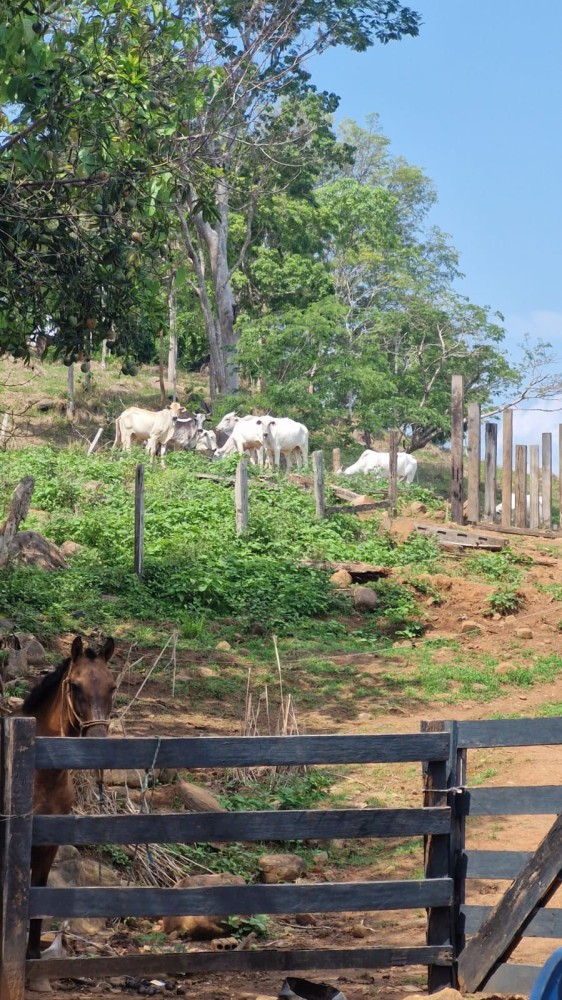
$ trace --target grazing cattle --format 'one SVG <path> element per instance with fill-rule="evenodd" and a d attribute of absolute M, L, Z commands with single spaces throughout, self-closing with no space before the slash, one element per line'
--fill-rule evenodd
<path fill-rule="evenodd" d="M 163 465 L 167 443 L 174 437 L 178 415 L 182 408 L 178 402 L 172 402 L 169 407 L 155 414 L 152 429 L 146 444 L 146 451 L 151 457 L 151 463 L 153 462 L 159 446 L 161 461 Z M 189 423 L 191 427 L 191 418 L 189 418 Z"/>
<path fill-rule="evenodd" d="M 308 463 L 308 442 L 309 434 L 306 426 L 289 418 L 276 418 L 268 417 L 263 426 L 263 442 L 266 455 L 270 456 L 273 460 L 275 467 L 279 468 L 282 454 L 285 459 L 288 471 L 290 470 L 292 459 L 295 458 L 298 470 Z"/>
<path fill-rule="evenodd" d="M 272 419 L 267 416 L 257 416 L 249 415 L 245 417 L 239 417 L 234 413 L 226 414 L 217 427 L 218 432 L 225 431 L 231 426 L 231 433 L 225 444 L 214 452 L 214 458 L 222 458 L 233 453 L 243 454 L 247 452 L 253 464 L 263 464 L 264 427 Z"/>
<path fill-rule="evenodd" d="M 389 453 L 379 453 L 367 448 L 354 464 L 343 470 L 343 474 L 348 475 L 359 473 L 369 474 L 373 472 L 388 476 L 390 469 L 390 458 Z M 404 480 L 409 484 L 413 482 L 417 471 L 417 460 L 411 455 L 401 451 L 397 457 L 397 470 L 398 478 Z"/>
<path fill-rule="evenodd" d="M 195 450 L 202 453 L 212 456 L 217 449 L 217 440 L 215 432 L 212 430 L 202 430 L 198 435 L 196 439 Z"/>

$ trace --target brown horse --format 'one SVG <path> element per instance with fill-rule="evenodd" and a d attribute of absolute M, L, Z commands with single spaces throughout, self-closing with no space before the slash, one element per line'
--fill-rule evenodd
<path fill-rule="evenodd" d="M 37 736 L 105 737 L 108 732 L 110 715 L 116 684 L 106 664 L 114 653 L 115 642 L 109 637 L 98 652 L 84 646 L 82 638 L 78 636 L 73 641 L 70 656 L 62 662 L 58 668 L 46 675 L 30 692 L 24 701 L 20 714 L 37 719 L 36 732 Z M 69 814 L 73 803 L 73 785 L 69 770 L 52 770 L 35 771 L 34 798 L 34 812 L 42 814 Z M 49 872 L 58 850 L 56 846 L 36 846 L 31 849 L 31 886 L 46 887 Z M 31 919 L 27 954 L 30 959 L 40 958 L 41 919 Z"/>

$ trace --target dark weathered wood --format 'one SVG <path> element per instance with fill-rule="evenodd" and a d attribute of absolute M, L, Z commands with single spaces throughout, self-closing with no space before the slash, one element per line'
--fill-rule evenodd
<path fill-rule="evenodd" d="M 488 531 L 498 531 L 507 534 L 513 534 L 529 536 L 535 536 L 545 538 L 557 538 L 562 537 L 562 532 L 558 531 L 536 530 L 528 528 L 518 527 L 505 527 L 501 525 L 493 525 L 487 522 L 482 522 L 477 526 L 484 528 Z"/>
<path fill-rule="evenodd" d="M 193 768 L 323 764 L 398 762 L 443 759 L 447 756 L 449 741 L 448 734 L 415 734 L 399 735 L 390 734 L 381 736 L 362 736 L 227 737 L 91 739 L 51 737 L 39 737 L 36 742 L 36 768 L 43 769 L 62 767 L 77 768 L 129 768 L 172 767 Z"/>
<path fill-rule="evenodd" d="M 502 453 L 502 513 L 501 522 L 503 527 L 510 527 L 512 518 L 512 497 L 513 487 L 512 483 L 513 475 L 513 411 L 508 408 L 503 410 L 502 417 L 503 430 Z"/>
<path fill-rule="evenodd" d="M 476 934 L 472 937 L 459 957 L 458 964 L 459 981 L 462 989 L 471 992 L 483 986 L 499 961 L 519 935 L 535 908 L 542 900 L 558 876 L 562 847 L 562 816 L 558 816 L 534 854 Z"/>
<path fill-rule="evenodd" d="M 561 743 L 562 729 L 562 718 L 553 717 L 551 718 L 506 719 L 479 721 L 463 721 L 458 723 L 459 739 L 459 746 L 467 749 L 501 747 L 510 747 L 540 745 L 555 745 Z"/>
<path fill-rule="evenodd" d="M 459 726 L 457 721 L 446 723 L 446 729 L 451 735 L 450 754 L 448 764 L 448 786 L 451 790 L 448 796 L 448 803 L 451 809 L 450 851 L 449 872 L 454 879 L 453 892 L 453 901 L 451 909 L 451 941 L 455 957 L 461 952 L 465 945 L 465 936 L 459 910 L 465 899 L 465 881 L 462 870 L 462 862 L 465 845 L 465 835 L 466 819 L 461 810 L 461 799 L 456 790 L 467 785 L 467 751 L 459 746 Z M 455 986 L 457 984 L 455 970 Z"/>
<path fill-rule="evenodd" d="M 0 870 L 0 1000 L 23 1000 L 25 991 L 25 959 L 29 926 L 27 915 L 29 892 L 33 795 L 35 719 L 1 718 L 0 723 Z"/>
<path fill-rule="evenodd" d="M 315 451 L 312 455 L 316 516 L 317 519 L 322 519 L 325 515 L 325 498 L 324 475 L 324 457 L 322 451 Z"/>
<path fill-rule="evenodd" d="M 530 445 L 529 450 L 529 524 L 531 529 L 538 529 L 540 521 L 539 512 L 539 468 L 540 450 L 538 445 Z"/>
<path fill-rule="evenodd" d="M 450 826 L 450 812 L 448 808 L 438 809 L 288 810 L 265 812 L 214 813 L 71 816 L 35 816 L 33 827 L 33 843 L 38 844 L 149 843 L 177 842 L 186 843 L 213 841 L 245 841 L 249 842 L 344 837 L 353 838 L 415 836 L 432 833 L 447 834 Z"/>
<path fill-rule="evenodd" d="M 239 462 L 236 470 L 235 479 L 235 488 L 234 492 L 235 502 L 236 532 L 239 535 L 246 533 L 248 529 L 249 512 L 248 501 L 248 462 L 245 456 Z"/>
<path fill-rule="evenodd" d="M 377 502 L 361 504 L 347 507 L 341 506 L 331 506 L 325 508 L 325 515 L 342 514 L 356 514 L 368 511 L 372 511 L 386 506 L 383 500 Z"/>
<path fill-rule="evenodd" d="M 428 879 L 446 877 L 450 876 L 449 861 L 449 830 L 437 834 L 426 836 L 424 843 L 425 867 L 424 875 Z M 447 779 L 448 761 L 434 761 L 427 763 L 425 770 L 424 791 L 424 807 L 428 808 L 443 807 L 447 806 Z M 435 907 L 428 910 L 426 939 L 429 946 L 449 946 L 451 941 L 451 906 Z M 428 968 L 428 992 L 433 992 L 445 986 L 454 985 L 454 975 L 452 967 L 446 967 L 431 964 Z M 421 723 L 422 731 L 444 731 L 444 723 L 439 721 L 430 721 Z"/>
<path fill-rule="evenodd" d="M 469 403 L 468 408 L 468 446 L 467 450 L 468 464 L 468 481 L 467 518 L 468 522 L 475 523 L 479 521 L 480 499 L 481 453 L 481 407 L 479 403 Z"/>
<path fill-rule="evenodd" d="M 527 493 L 526 483 L 527 475 L 527 446 L 523 445 L 515 445 L 515 527 L 522 529 L 527 527 L 526 499 Z"/>
<path fill-rule="evenodd" d="M 140 977 L 163 974 L 170 975 L 253 971 L 274 971 L 291 972 L 311 970 L 368 969 L 432 964 L 445 965 L 452 961 L 451 948 L 421 947 L 402 948 L 382 947 L 349 949 L 279 950 L 267 949 L 252 951 L 200 952 L 131 955 L 112 957 L 45 959 L 27 962 L 30 971 L 39 965 L 42 973 L 53 978 L 101 978 L 131 975 Z"/>
<path fill-rule="evenodd" d="M 395 516 L 396 512 L 398 472 L 397 468 L 398 452 L 399 432 L 394 429 L 389 432 L 389 468 L 388 491 L 388 502 L 391 515 Z"/>
<path fill-rule="evenodd" d="M 463 524 L 463 432 L 464 410 L 464 390 L 463 375 L 452 376 L 451 395 L 451 490 L 450 494 L 451 510 L 451 520 L 459 524 Z"/>
<path fill-rule="evenodd" d="M 335 484 L 331 484 L 330 488 L 332 493 L 341 499 L 347 500 L 352 502 L 360 497 L 365 494 L 358 494 L 357 492 L 347 488 L 341 487 Z M 383 502 L 385 494 L 383 490 L 379 488 L 370 489 L 369 495 L 372 496 L 377 497 Z"/>
<path fill-rule="evenodd" d="M 535 966 L 510 963 L 501 966 L 491 977 L 486 987 L 486 992 L 521 995 L 530 993 L 540 971 L 540 966 Z"/>
<path fill-rule="evenodd" d="M 355 582 L 366 582 L 390 576 L 392 571 L 388 566 L 384 566 L 363 562 L 338 561 L 322 560 L 323 561 L 306 558 L 300 559 L 300 564 L 325 571 L 334 572 L 343 569 L 350 573 Z"/>
<path fill-rule="evenodd" d="M 485 425 L 485 483 L 484 506 L 484 520 L 494 520 L 496 504 L 497 482 L 497 424 L 488 422 Z"/>
<path fill-rule="evenodd" d="M 488 815 L 523 815 L 552 814 L 562 812 L 562 786 L 520 787 L 505 787 L 477 788 L 471 789 L 462 796 L 461 811 L 466 815 L 477 816 Z"/>
<path fill-rule="evenodd" d="M 31 917 L 71 917 L 138 916 L 234 914 L 312 912 L 401 909 L 449 905 L 452 892 L 452 879 L 443 879 L 357 883 L 224 886 L 200 889 L 122 888 L 74 888 L 68 889 L 30 888 L 29 913 Z"/>
<path fill-rule="evenodd" d="M 135 484 L 135 517 L 134 528 L 135 532 L 134 539 L 134 571 L 140 577 L 142 576 L 143 568 L 144 534 L 144 466 L 141 462 L 136 465 Z"/>
<path fill-rule="evenodd" d="M 532 852 L 518 851 L 498 851 L 475 850 L 465 852 L 463 865 L 466 878 L 489 879 L 495 880 L 500 879 L 512 880 L 517 877 L 523 866 L 532 857 Z"/>
<path fill-rule="evenodd" d="M 562 939 L 562 910 L 548 907 L 541 907 L 522 931 L 522 937 L 540 937 L 558 939 Z M 470 935 L 476 933 L 479 928 L 492 911 L 492 906 L 466 905 L 461 909 L 465 920 L 465 934 Z"/>
<path fill-rule="evenodd" d="M 341 464 L 341 452 L 339 447 L 335 447 L 332 451 L 332 468 L 334 473 L 339 473 L 342 467 Z"/>
<path fill-rule="evenodd" d="M 542 480 L 541 484 L 542 488 L 542 510 L 541 527 L 547 530 L 551 529 L 552 523 L 552 435 L 549 431 L 542 434 Z"/>

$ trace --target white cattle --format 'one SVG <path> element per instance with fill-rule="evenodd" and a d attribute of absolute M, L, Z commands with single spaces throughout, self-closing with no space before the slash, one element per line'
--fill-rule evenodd
<path fill-rule="evenodd" d="M 289 418 L 270 418 L 263 418 L 263 443 L 266 454 L 272 457 L 275 467 L 279 468 L 282 454 L 285 459 L 288 471 L 290 470 L 292 458 L 295 458 L 298 470 L 308 463 L 308 446 L 309 432 L 305 425 Z"/>
<path fill-rule="evenodd" d="M 526 513 L 528 517 L 530 513 L 530 494 L 526 494 Z M 513 492 L 511 495 L 511 512 L 514 513 L 515 509 L 515 495 Z M 542 520 L 542 496 L 539 496 L 538 500 L 539 510 L 539 516 Z M 501 515 L 503 508 L 503 504 L 499 503 L 496 507 L 496 513 Z"/>
<path fill-rule="evenodd" d="M 161 461 L 163 465 L 167 444 L 171 441 L 174 436 L 178 415 L 182 408 L 178 402 L 172 402 L 168 408 L 160 411 L 155 414 L 151 431 L 146 444 L 146 451 L 151 457 L 151 462 L 153 462 L 159 446 Z M 192 417 L 187 420 L 191 421 Z"/>
<path fill-rule="evenodd" d="M 379 453 L 367 448 L 355 463 L 342 472 L 346 475 L 352 475 L 356 473 L 371 473 L 376 472 L 382 475 L 388 476 L 390 471 L 390 458 L 389 453 Z M 397 457 L 397 474 L 399 479 L 403 479 L 409 484 L 413 482 L 417 471 L 417 460 L 411 455 L 401 451 Z"/>
<path fill-rule="evenodd" d="M 152 432 L 156 418 L 165 411 L 154 411 L 135 406 L 131 406 L 124 410 L 122 414 L 115 420 L 116 434 L 113 447 L 122 446 L 123 450 L 130 451 L 133 443 L 137 441 L 147 442 Z M 202 412 L 185 417 L 186 429 L 189 422 L 190 436 L 193 430 L 198 432 L 202 430 L 206 416 Z M 182 436 L 180 432 L 181 428 L 178 425 L 176 439 L 184 448 L 188 442 L 180 440 Z M 179 403 L 172 403 L 178 413 L 182 408 Z M 182 417 L 180 424 L 185 421 Z"/>
<path fill-rule="evenodd" d="M 195 449 L 197 451 L 211 455 L 217 450 L 217 441 L 215 431 L 203 429 L 198 435 L 196 440 Z"/>
<path fill-rule="evenodd" d="M 221 447 L 216 449 L 214 453 L 214 458 L 222 458 L 230 454 L 236 453 L 241 454 L 248 453 L 252 462 L 263 464 L 264 425 L 272 418 L 266 417 L 249 415 L 245 417 L 238 417 L 235 413 L 226 415 L 217 427 L 217 432 L 226 431 L 228 426 L 232 427 L 230 435 L 225 444 Z"/>

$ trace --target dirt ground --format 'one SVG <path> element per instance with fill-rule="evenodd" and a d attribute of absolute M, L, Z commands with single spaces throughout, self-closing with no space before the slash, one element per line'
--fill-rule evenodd
<path fill-rule="evenodd" d="M 462 638 L 463 649 L 513 662 L 560 651 L 560 634 L 556 625 L 562 614 L 554 599 L 535 585 L 557 583 L 562 565 L 562 540 L 524 540 L 518 544 L 533 560 L 527 571 L 526 602 L 524 610 L 514 618 L 495 620 L 483 616 L 489 586 L 442 574 L 432 577 L 443 602 L 429 611 L 427 638 Z M 293 915 L 273 921 L 273 937 L 263 947 L 393 946 L 424 944 L 425 918 L 424 911 L 316 915 L 309 926 L 300 926 Z M 149 681 L 129 715 L 127 735 L 232 734 L 240 731 L 238 706 L 189 705 L 179 697 L 171 703 L 167 686 L 161 680 Z M 468 783 L 484 772 L 489 786 L 553 784 L 562 766 L 562 747 L 470 751 Z M 422 788 L 421 773 L 410 765 L 348 767 L 332 790 L 344 792 L 349 805 L 365 806 L 374 793 L 383 796 L 385 805 L 419 805 Z M 534 707 L 562 700 L 559 681 L 522 689 L 507 688 L 501 696 L 484 704 L 470 701 L 449 706 L 426 704 L 422 718 L 482 719 L 498 713 L 505 716 L 532 715 Z M 329 975 L 302 973 L 309 978 L 336 986 L 351 1000 L 367 997 L 391 1000 L 425 989 L 424 968 L 373 971 L 349 970 Z M 394 711 L 387 714 L 373 713 L 368 703 L 358 703 L 353 719 L 332 710 L 306 709 L 298 718 L 306 732 L 419 732 L 421 712 Z M 468 823 L 467 848 L 533 850 L 551 825 L 552 816 L 488 817 Z M 284 977 L 280 973 L 254 975 L 200 976 L 174 980 L 161 994 L 195 996 L 200 1000 L 235 1000 L 263 995 L 276 996 Z M 419 872 L 420 856 L 406 854 L 398 858 L 377 859 L 371 866 L 349 864 L 336 872 L 327 868 L 320 877 L 345 881 L 404 877 Z M 102 995 L 146 995 L 142 983 L 118 981 L 93 984 L 60 983 L 52 995 L 54 1000 L 77 996 L 85 1000 Z M 528 938 L 519 945 L 511 961 L 540 965 L 560 942 Z M 332 662 L 351 663 L 374 680 L 388 665 L 379 656 L 368 653 L 335 654 Z M 495 904 L 508 883 L 472 881 L 467 883 L 467 902 Z M 204 654 L 183 650 L 179 653 L 178 678 L 191 674 L 205 662 Z M 215 661 L 238 663 L 244 657 L 234 651 L 212 655 Z M 479 634 L 462 634 L 462 626 L 467 619 L 478 623 Z M 532 640 L 518 639 L 515 631 L 524 625 L 532 628 Z M 395 527 L 407 535 L 413 522 L 403 517 Z M 547 905 L 562 906 L 562 890 Z M 138 678 L 130 679 L 131 692 L 138 688 Z M 407 654 L 398 648 L 393 664 Z M 193 951 L 211 946 L 193 943 Z M 448 655 L 446 650 L 435 650 L 436 657 Z"/>

